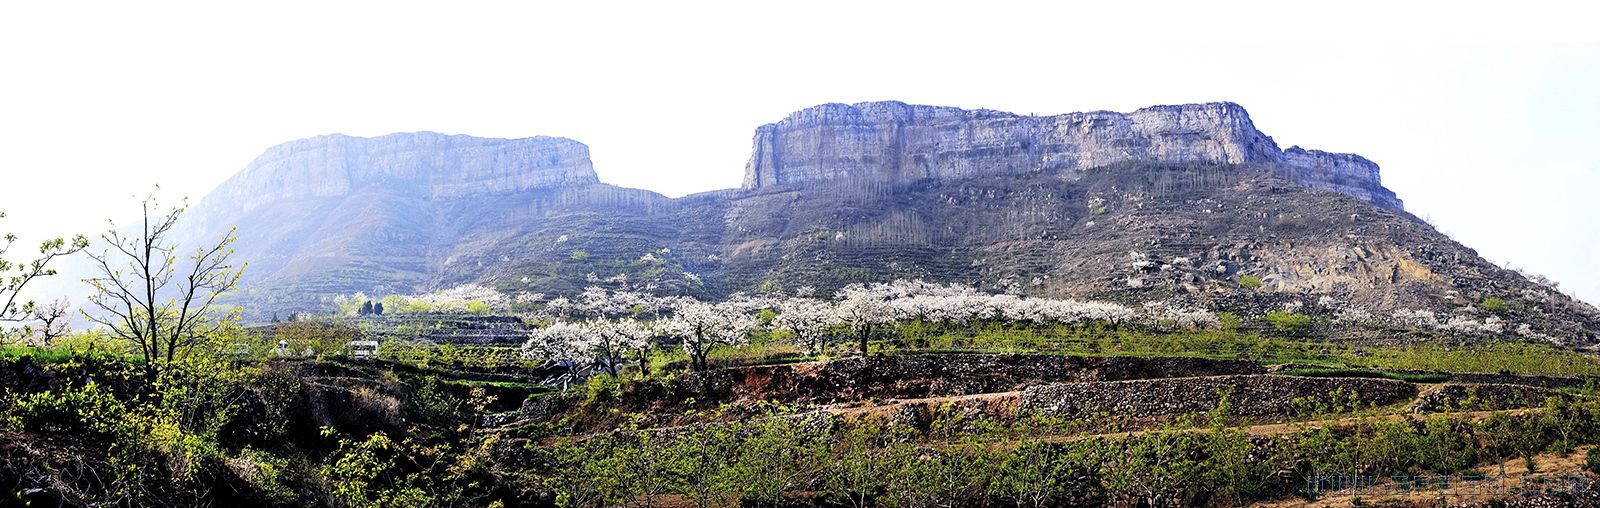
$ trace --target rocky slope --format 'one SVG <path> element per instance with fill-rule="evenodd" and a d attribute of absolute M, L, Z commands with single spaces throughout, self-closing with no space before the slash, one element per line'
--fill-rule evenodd
<path fill-rule="evenodd" d="M 327 310 L 334 294 L 414 293 L 472 281 L 505 290 L 568 295 L 597 280 L 651 287 L 654 291 L 714 298 L 735 291 L 785 291 L 812 285 L 824 292 L 850 282 L 914 278 L 975 284 L 987 290 L 1111 299 L 1133 303 L 1164 300 L 1257 316 L 1285 306 L 1348 321 L 1428 311 L 1413 328 L 1513 335 L 1574 343 L 1594 343 L 1600 315 L 1594 308 L 1493 265 L 1404 211 L 1399 199 L 1381 185 L 1377 166 L 1359 156 L 1277 147 L 1239 106 L 1226 103 L 1151 107 L 1127 114 L 1099 112 L 1039 117 L 894 103 L 817 106 L 758 129 L 744 187 L 675 198 L 598 183 L 581 143 L 557 138 L 494 140 L 424 133 L 365 138 L 326 136 L 275 147 L 197 205 L 188 233 L 214 235 L 238 225 L 238 256 L 251 262 L 242 299 L 253 319 L 300 310 Z M 1370 338 L 1402 336 L 1413 330 L 1379 327 Z M 1509 302 L 1504 310 L 1488 311 L 1480 304 L 1490 297 Z M 1242 274 L 1261 278 L 1260 290 L 1240 285 Z"/>

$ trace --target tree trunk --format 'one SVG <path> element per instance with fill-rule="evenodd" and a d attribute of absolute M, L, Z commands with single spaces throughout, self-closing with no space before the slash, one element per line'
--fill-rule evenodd
<path fill-rule="evenodd" d="M 869 356 L 868 341 L 871 331 L 871 325 L 865 325 L 862 329 L 859 338 L 860 347 L 862 355 L 864 358 Z"/>
<path fill-rule="evenodd" d="M 697 327 L 695 333 L 696 345 L 691 353 L 691 361 L 693 370 L 702 371 L 706 369 L 706 355 L 708 347 L 703 336 L 704 330 Z"/>

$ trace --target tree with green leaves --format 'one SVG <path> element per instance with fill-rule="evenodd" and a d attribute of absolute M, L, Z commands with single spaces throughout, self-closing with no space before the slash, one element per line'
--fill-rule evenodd
<path fill-rule="evenodd" d="M 233 229 L 214 243 L 208 243 L 181 257 L 174 230 L 187 206 L 182 205 L 163 211 L 153 196 L 141 201 L 142 221 L 130 232 L 119 231 L 114 224 L 101 238 L 110 248 L 99 253 L 89 253 L 99 274 L 86 280 L 97 292 L 88 299 L 97 311 L 83 313 L 90 321 L 105 326 L 111 334 L 138 347 L 147 378 L 153 381 L 197 344 L 216 334 L 236 316 L 236 310 L 222 310 L 217 303 L 218 298 L 236 288 L 244 266 L 232 264 Z"/>
<path fill-rule="evenodd" d="M 35 301 L 25 299 L 22 295 L 24 290 L 32 281 L 58 273 L 49 265 L 55 260 L 75 253 L 87 247 L 89 241 L 82 235 L 75 236 L 70 240 L 59 237 L 41 242 L 38 257 L 30 261 L 12 261 L 5 257 L 18 238 L 15 234 L 5 233 L 0 239 L 0 341 L 33 333 L 30 327 L 24 325 L 34 320 L 40 310 Z M 4 218 L 6 213 L 0 212 L 0 218 Z"/>

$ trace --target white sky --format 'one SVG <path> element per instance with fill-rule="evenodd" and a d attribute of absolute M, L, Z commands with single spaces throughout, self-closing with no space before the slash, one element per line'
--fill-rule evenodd
<path fill-rule="evenodd" d="M 1339 2 L 1320 9 L 1276 0 L 1217 10 L 1210 2 L 1094 2 L 1095 6 L 916 2 L 748 2 L 720 4 L 561 2 L 559 6 L 532 3 L 274 1 L 241 8 L 237 2 L 161 3 L 6 2 L 0 5 L 0 209 L 12 215 L 0 227 L 34 240 L 46 234 L 99 231 L 106 218 L 130 213 L 134 195 L 159 183 L 168 195 L 202 196 L 272 144 L 324 133 L 367 135 L 424 130 L 495 137 L 566 136 L 587 143 L 603 181 L 677 195 L 738 185 L 754 128 L 816 103 L 888 100 L 1043 114 L 1220 100 L 1238 101 L 1279 144 L 1359 153 L 1381 164 L 1386 182 L 1412 210 L 1493 260 L 1549 275 L 1591 302 L 1600 301 L 1600 150 L 1600 13 L 1582 3 L 1500 2 L 1485 10 L 1463 3 Z"/>

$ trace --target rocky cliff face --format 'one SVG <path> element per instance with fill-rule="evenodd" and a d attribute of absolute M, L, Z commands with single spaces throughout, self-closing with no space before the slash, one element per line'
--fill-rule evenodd
<path fill-rule="evenodd" d="M 427 198 L 453 198 L 514 193 L 544 188 L 598 183 L 586 145 L 570 139 L 543 136 L 519 139 L 493 139 L 417 131 L 367 138 L 339 135 L 325 135 L 272 146 L 206 198 L 197 207 L 198 216 L 231 216 L 248 213 L 265 204 L 306 199 L 343 197 L 369 186 L 405 188 L 411 196 Z"/>
<path fill-rule="evenodd" d="M 1143 108 L 1132 113 L 1099 112 L 1073 113 L 1051 116 L 1025 116 L 995 111 L 909 105 L 897 102 L 874 102 L 851 105 L 827 104 L 796 112 L 780 122 L 758 128 L 742 186 L 749 189 L 834 180 L 907 182 L 927 178 L 943 179 L 1038 171 L 1079 171 L 1125 161 L 1137 161 L 1172 164 L 1260 164 L 1274 167 L 1285 177 L 1309 187 L 1346 193 L 1391 209 L 1401 209 L 1402 202 L 1380 184 L 1378 166 L 1359 156 L 1298 149 L 1280 150 L 1272 139 L 1256 129 L 1244 108 L 1228 102 Z"/>

